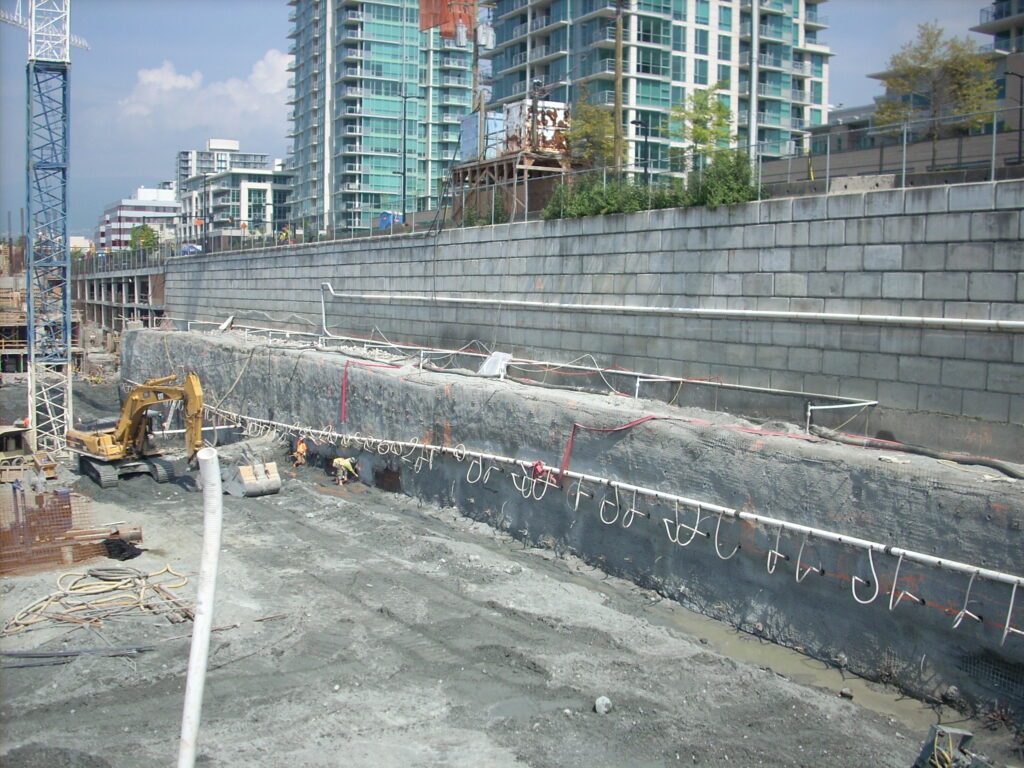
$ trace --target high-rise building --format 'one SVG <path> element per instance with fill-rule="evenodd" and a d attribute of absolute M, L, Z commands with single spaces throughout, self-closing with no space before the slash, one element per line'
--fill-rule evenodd
<path fill-rule="evenodd" d="M 810 127 L 827 121 L 829 47 L 817 37 L 828 24 L 818 10 L 821 0 L 497 0 L 495 11 L 496 47 L 488 55 L 492 60 L 494 84 L 490 108 L 522 99 L 532 92 L 537 80 L 546 100 L 573 103 L 585 87 L 592 101 L 611 106 L 615 102 L 616 78 L 617 14 L 622 13 L 622 84 L 623 126 L 631 163 L 643 164 L 646 143 L 652 168 L 671 169 L 669 148 L 683 145 L 670 134 L 669 116 L 672 107 L 685 105 L 691 92 L 719 85 L 719 98 L 730 108 L 734 135 L 747 145 L 755 135 L 760 155 L 778 155 L 801 150 Z"/>
<path fill-rule="evenodd" d="M 179 192 L 183 189 L 185 180 L 198 175 L 218 173 L 232 169 L 266 169 L 270 167 L 269 156 L 265 153 L 244 153 L 240 151 L 240 144 L 237 140 L 215 139 L 207 139 L 206 150 L 183 150 L 178 152 L 176 181 Z"/>
<path fill-rule="evenodd" d="M 115 251 L 129 248 L 132 230 L 137 226 L 146 225 L 155 230 L 159 239 L 164 240 L 173 237 L 181 206 L 176 197 L 173 182 L 165 182 L 158 188 L 139 187 L 132 197 L 118 200 L 107 206 L 96 229 L 94 242 L 97 251 Z"/>
<path fill-rule="evenodd" d="M 971 28 L 975 32 L 992 35 L 994 51 L 1012 53 L 1024 51 L 1024 0 L 999 0 L 981 7 L 979 24 Z"/>
<path fill-rule="evenodd" d="M 291 0 L 293 71 L 292 154 L 289 165 L 296 175 L 291 218 L 308 230 L 331 232 L 371 228 L 383 212 L 412 212 L 433 208 L 442 194 L 449 167 L 458 160 L 459 124 L 472 105 L 471 42 L 441 38 L 437 30 L 419 31 L 419 0 Z"/>

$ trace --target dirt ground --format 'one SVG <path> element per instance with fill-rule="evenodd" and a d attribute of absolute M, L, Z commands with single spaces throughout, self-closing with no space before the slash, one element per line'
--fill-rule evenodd
<path fill-rule="evenodd" d="M 932 708 L 712 622 L 574 560 L 529 547 L 456 513 L 357 483 L 337 489 L 320 467 L 288 470 L 281 494 L 252 500 L 226 497 L 214 626 L 199 741 L 199 764 L 211 766 L 665 766 L 909 767 L 936 718 L 956 723 L 957 713 Z M 152 645 L 155 649 L 127 659 L 85 655 L 65 665 L 2 670 L 0 762 L 9 768 L 83 766 L 90 768 L 165 765 L 175 761 L 189 648 L 189 626 L 139 614 L 92 628 L 57 627 L 20 632 L 1 638 L 2 651 Z M 161 485 L 140 476 L 105 491 L 83 480 L 77 488 L 92 497 L 95 520 L 142 525 L 147 553 L 123 564 L 150 573 L 167 566 L 191 578 L 180 594 L 194 599 L 202 538 L 202 496 L 182 483 Z M 53 590 L 59 570 L 4 578 L 0 588 L 3 620 Z M 974 747 L 1013 766 L 1004 740 L 980 732 Z M 92 400 L 79 413 L 111 411 L 112 387 L 83 393 Z M 612 711 L 599 715 L 593 708 L 599 696 L 610 698 Z M 93 566 L 123 565 L 100 559 Z"/>

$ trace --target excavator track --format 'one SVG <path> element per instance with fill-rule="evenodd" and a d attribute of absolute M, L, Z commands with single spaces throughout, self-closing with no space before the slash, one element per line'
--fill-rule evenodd
<path fill-rule="evenodd" d="M 96 462 L 84 456 L 79 456 L 79 465 L 80 473 L 88 476 L 98 485 L 103 488 L 107 488 L 116 487 L 119 482 L 119 474 L 116 466 L 100 462 Z"/>
<path fill-rule="evenodd" d="M 160 458 L 146 458 L 146 462 L 149 466 L 151 476 L 156 483 L 166 483 L 175 478 L 176 474 L 173 462 Z"/>

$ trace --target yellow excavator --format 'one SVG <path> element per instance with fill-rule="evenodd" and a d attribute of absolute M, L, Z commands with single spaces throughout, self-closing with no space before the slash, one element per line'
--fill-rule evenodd
<path fill-rule="evenodd" d="M 116 486 L 120 477 L 147 472 L 156 482 L 163 483 L 175 478 L 174 462 L 161 457 L 161 451 L 154 443 L 149 409 L 156 404 L 173 401 L 182 401 L 185 426 L 185 437 L 187 457 L 190 462 L 202 445 L 202 418 L 203 396 L 199 377 L 195 372 L 186 374 L 183 384 L 174 384 L 176 376 L 151 379 L 133 389 L 124 401 L 119 418 L 113 426 L 88 430 L 71 429 L 66 434 L 67 448 L 79 456 L 79 470 L 104 488 Z"/>

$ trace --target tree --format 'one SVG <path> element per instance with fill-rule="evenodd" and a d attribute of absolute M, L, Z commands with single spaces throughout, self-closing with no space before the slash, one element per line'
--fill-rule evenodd
<path fill-rule="evenodd" d="M 155 230 L 147 224 L 141 224 L 132 228 L 130 242 L 129 246 L 131 250 L 149 250 L 158 246 L 158 236 Z"/>
<path fill-rule="evenodd" d="M 677 105 L 672 108 L 670 118 L 672 126 L 670 132 L 673 138 L 691 143 L 693 152 L 693 168 L 702 167 L 704 157 L 732 140 L 731 127 L 731 112 L 719 97 L 718 92 L 723 83 L 717 83 L 710 88 L 692 91 L 686 105 Z M 677 156 L 685 158 L 685 149 Z"/>
<path fill-rule="evenodd" d="M 993 62 L 972 40 L 946 37 L 943 29 L 935 22 L 919 25 L 916 39 L 906 44 L 890 58 L 887 71 L 879 77 L 886 86 L 886 96 L 879 103 L 874 118 L 877 125 L 897 125 L 923 115 L 928 125 L 926 134 L 932 139 L 932 165 L 936 163 L 937 141 L 943 130 L 977 130 L 987 122 L 997 94 Z"/>
<path fill-rule="evenodd" d="M 578 99 L 573 107 L 569 128 L 564 132 L 571 157 L 583 167 L 596 167 L 609 164 L 614 155 L 614 137 L 612 116 L 607 109 L 590 101 L 589 93 L 586 88 L 581 88 Z"/>

